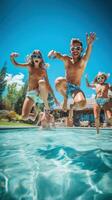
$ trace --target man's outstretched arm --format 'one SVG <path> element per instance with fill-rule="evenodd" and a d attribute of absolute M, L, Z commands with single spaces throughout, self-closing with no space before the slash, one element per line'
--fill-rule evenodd
<path fill-rule="evenodd" d="M 65 61 L 68 56 L 60 54 L 60 53 L 53 50 L 52 50 L 48 53 L 48 57 L 51 58 L 55 59 L 55 58 L 59 59 L 63 61 Z"/>

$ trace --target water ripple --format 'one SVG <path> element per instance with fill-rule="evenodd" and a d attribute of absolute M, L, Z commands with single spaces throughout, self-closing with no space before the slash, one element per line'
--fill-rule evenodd
<path fill-rule="evenodd" d="M 0 200 L 112 200 L 112 193 L 111 189 L 112 183 L 112 146 L 111 148 L 112 137 L 110 132 L 103 132 L 99 135 L 96 135 L 95 131 L 85 131 L 75 130 L 77 131 L 69 130 L 69 131 L 65 129 L 65 131 L 59 130 L 52 130 L 48 131 L 42 130 L 43 131 L 34 130 L 29 130 L 25 131 L 25 130 L 18 131 L 18 130 L 10 132 L 11 131 L 3 131 L 0 135 Z"/>

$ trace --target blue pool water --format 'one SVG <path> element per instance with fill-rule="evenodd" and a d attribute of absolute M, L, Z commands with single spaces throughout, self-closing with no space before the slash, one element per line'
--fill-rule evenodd
<path fill-rule="evenodd" d="M 45 130 L 34 129 L 28 128 L 30 129 L 0 130 L 0 200 L 112 200 L 112 130 L 101 130 L 99 135 L 97 135 L 95 130 L 85 129 L 67 129 Z"/>

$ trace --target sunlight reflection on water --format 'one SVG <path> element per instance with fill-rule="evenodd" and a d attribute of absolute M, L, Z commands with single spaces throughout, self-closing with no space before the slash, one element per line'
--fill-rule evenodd
<path fill-rule="evenodd" d="M 108 200 L 112 199 L 112 192 L 111 188 L 112 184 L 112 137 L 111 130 L 102 130 L 98 136 L 95 130 L 83 129 L 63 129 L 58 129 L 50 130 L 28 129 L 2 130 L 0 134 L 0 199 L 3 200 L 88 200 L 93 199 L 98 200 L 102 199 Z"/>

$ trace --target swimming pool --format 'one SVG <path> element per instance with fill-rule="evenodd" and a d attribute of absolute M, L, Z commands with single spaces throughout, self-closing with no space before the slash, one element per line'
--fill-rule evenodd
<path fill-rule="evenodd" d="M 112 200 L 112 130 L 100 130 L 100 134 L 97 136 L 95 129 L 68 129 L 60 128 L 52 130 L 41 130 L 37 128 L 33 129 L 29 128 L 30 129 L 16 129 L 0 130 L 0 200 Z"/>

